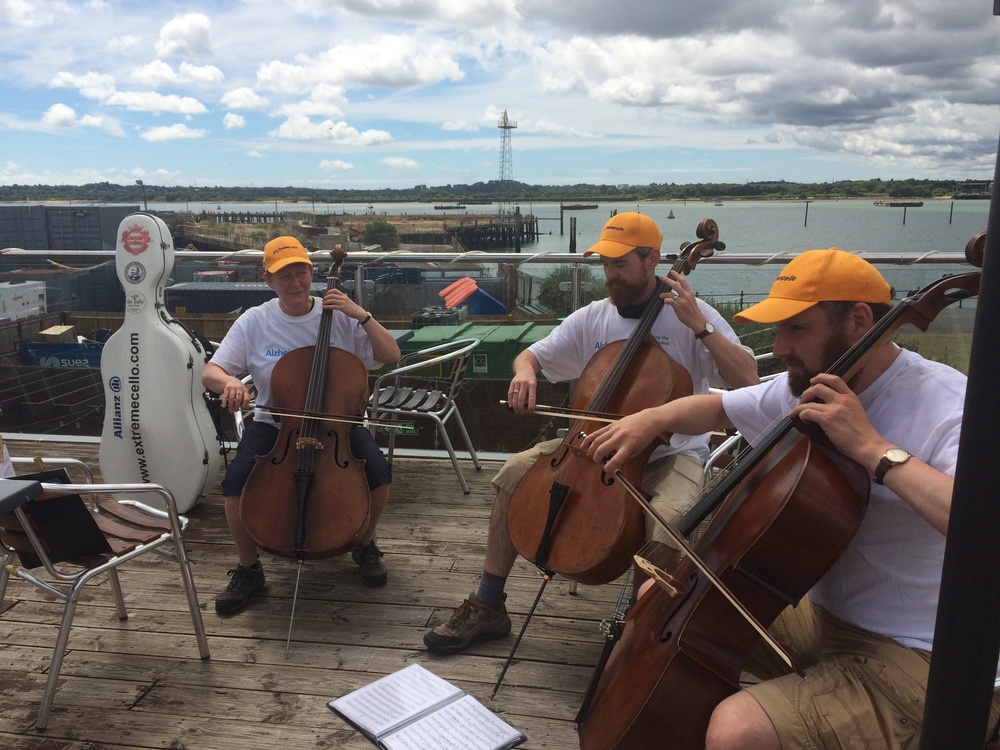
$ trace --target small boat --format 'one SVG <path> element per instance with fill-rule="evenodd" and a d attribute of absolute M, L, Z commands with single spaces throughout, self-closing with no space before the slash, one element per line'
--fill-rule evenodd
<path fill-rule="evenodd" d="M 717 197 L 714 202 L 714 206 L 718 206 L 719 207 L 723 206 L 722 199 L 719 197 Z"/>
<path fill-rule="evenodd" d="M 598 208 L 598 204 L 561 204 L 561 208 L 564 210 L 590 210 Z"/>
<path fill-rule="evenodd" d="M 674 219 L 675 217 L 673 212 L 672 209 L 671 209 L 668 214 L 667 219 Z"/>
<path fill-rule="evenodd" d="M 436 210 L 461 210 L 467 207 L 464 205 L 455 204 L 453 205 L 435 205 L 434 208 Z"/>

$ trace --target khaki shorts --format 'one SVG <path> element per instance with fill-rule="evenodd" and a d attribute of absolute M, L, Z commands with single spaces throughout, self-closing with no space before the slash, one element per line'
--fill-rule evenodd
<path fill-rule="evenodd" d="M 928 651 L 906 647 L 890 639 L 853 627 L 804 599 L 795 607 L 786 608 L 769 630 L 793 653 L 806 678 L 791 673 L 763 642 L 754 651 L 745 669 L 767 681 L 746 688 L 768 715 L 777 731 L 783 750 L 812 749 L 892 750 L 918 747 L 923 713 L 930 656 Z M 1000 711 L 1000 703 L 994 694 L 990 725 L 994 727 Z"/>
<path fill-rule="evenodd" d="M 648 463 L 644 469 L 640 485 L 651 496 L 651 504 L 668 522 L 672 522 L 693 507 L 703 486 L 704 478 L 701 462 L 691 456 L 680 454 L 665 457 Z M 562 439 L 553 439 L 511 456 L 492 480 L 495 489 L 512 495 L 523 477 L 541 455 L 552 453 L 562 444 Z M 647 513 L 646 518 L 646 538 L 662 542 L 673 548 L 677 546 L 667 532 Z"/>

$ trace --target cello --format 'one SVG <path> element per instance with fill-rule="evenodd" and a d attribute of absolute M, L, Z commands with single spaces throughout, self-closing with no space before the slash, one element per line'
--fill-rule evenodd
<path fill-rule="evenodd" d="M 257 457 L 240 499 L 240 517 L 254 543 L 269 553 L 298 560 L 334 557 L 354 548 L 369 527 L 371 500 L 363 463 L 350 452 L 350 422 L 339 415 L 361 415 L 368 403 L 368 372 L 363 362 L 354 354 L 330 345 L 333 310 L 322 310 L 316 345 L 291 350 L 279 359 L 271 374 L 272 403 L 267 408 L 280 416 L 279 434 L 270 453 Z M 331 253 L 334 261 L 327 278 L 327 291 L 340 287 L 340 270 L 347 253 L 337 248 Z"/>
<path fill-rule="evenodd" d="M 678 554 L 655 576 L 660 584 L 638 600 L 626 616 L 621 636 L 602 671 L 594 671 L 579 722 L 581 750 L 642 747 L 665 743 L 680 750 L 703 747 L 711 713 L 722 700 L 739 690 L 742 668 L 761 635 L 759 623 L 769 624 L 789 605 L 794 605 L 820 580 L 850 542 L 866 511 L 869 488 L 867 470 L 838 453 L 819 432 L 787 417 L 777 422 L 714 488 L 678 524 L 676 539 L 694 529 L 709 513 L 716 512 L 705 531 L 683 559 Z M 827 371 L 848 380 L 860 368 L 868 352 L 907 322 L 924 330 L 949 303 L 978 294 L 979 273 L 969 273 L 938 280 L 899 303 L 876 324 Z M 966 258 L 974 265 L 980 265 L 986 237 L 978 234 L 966 248 Z M 640 491 L 633 488 L 637 501 L 646 506 Z"/>
<path fill-rule="evenodd" d="M 642 511 L 628 496 L 621 484 L 588 458 L 574 450 L 586 434 L 600 425 L 583 417 L 572 422 L 562 443 L 551 453 L 541 457 L 529 470 L 513 494 L 507 518 L 509 538 L 517 552 L 547 573 L 557 573 L 584 584 L 604 584 L 622 575 L 632 563 L 632 556 L 645 540 L 645 523 Z M 604 346 L 588 363 L 578 381 L 571 407 L 589 414 L 601 413 L 630 414 L 692 393 L 691 377 L 652 337 L 650 332 L 664 305 L 659 295 L 670 289 L 660 278 L 655 289 L 630 337 Z M 684 243 L 671 270 L 687 276 L 701 259 L 724 249 L 715 220 L 705 219 L 697 227 L 698 243 Z M 654 441 L 639 455 L 630 459 L 622 472 L 637 483 L 647 460 L 659 442 Z"/>

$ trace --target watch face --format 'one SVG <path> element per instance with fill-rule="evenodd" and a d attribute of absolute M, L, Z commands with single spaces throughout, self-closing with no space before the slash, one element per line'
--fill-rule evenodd
<path fill-rule="evenodd" d="M 704 328 L 704 333 L 709 334 L 714 332 L 715 328 L 711 323 L 707 323 L 705 329 Z"/>
<path fill-rule="evenodd" d="M 885 456 L 891 463 L 901 463 L 907 460 L 910 456 L 907 451 L 897 448 L 893 448 L 886 451 Z"/>

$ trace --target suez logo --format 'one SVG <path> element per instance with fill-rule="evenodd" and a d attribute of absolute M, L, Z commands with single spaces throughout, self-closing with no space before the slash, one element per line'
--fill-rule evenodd
<path fill-rule="evenodd" d="M 45 367 L 74 367 L 85 368 L 91 366 L 89 360 L 82 358 L 62 358 L 54 356 L 49 356 L 45 357 L 39 357 L 38 361 L 40 366 Z"/>

